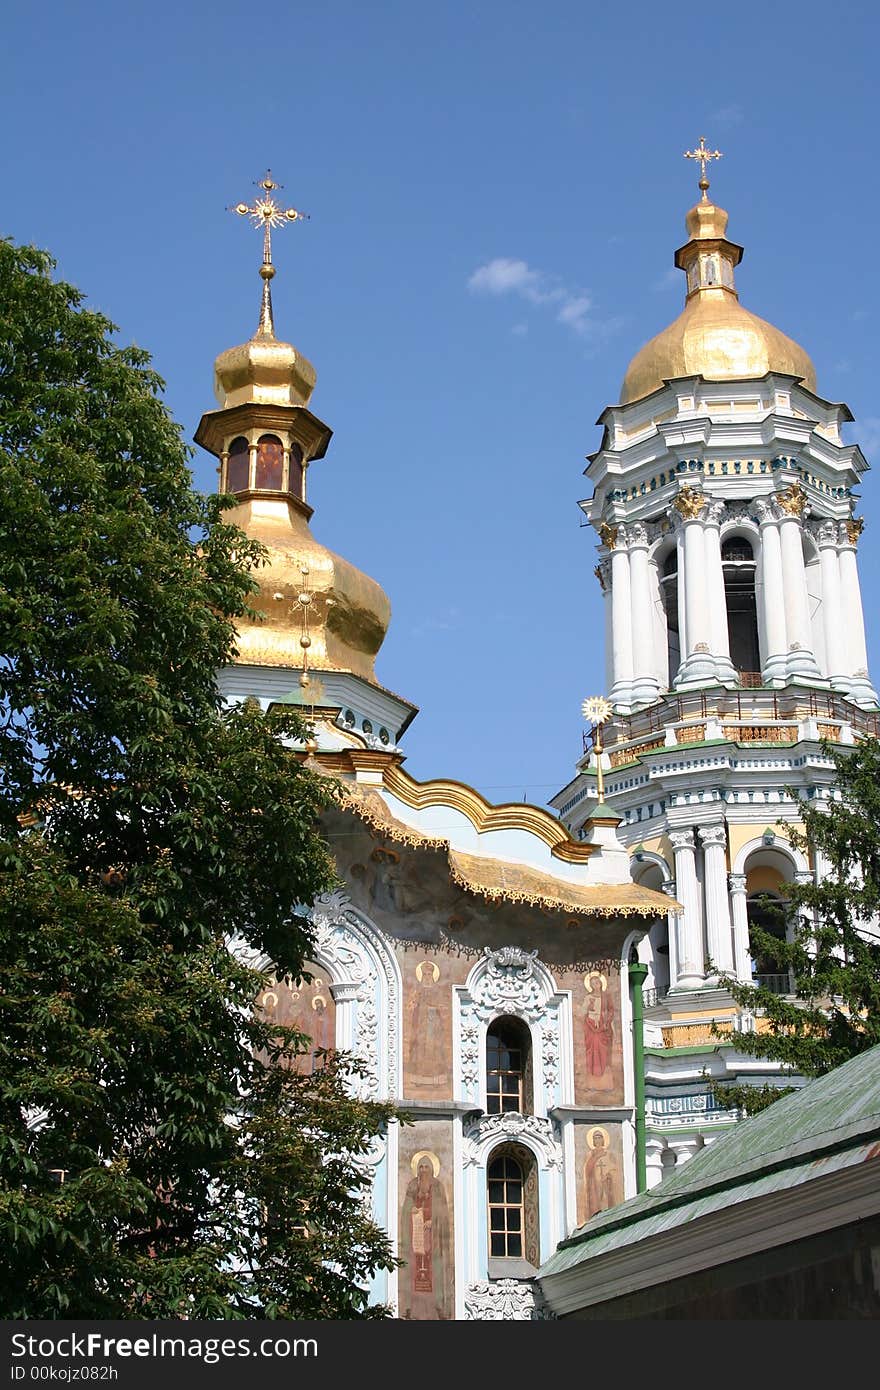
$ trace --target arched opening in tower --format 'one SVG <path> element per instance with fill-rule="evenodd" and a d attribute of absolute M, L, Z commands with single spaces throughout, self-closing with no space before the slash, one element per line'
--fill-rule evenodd
<path fill-rule="evenodd" d="M 737 536 L 726 539 L 722 546 L 722 559 L 727 617 L 730 658 L 744 685 L 760 685 L 760 661 L 755 580 L 756 563 L 752 547 L 747 537 Z"/>
<path fill-rule="evenodd" d="M 678 580 L 678 563 L 677 550 L 673 548 L 663 564 L 660 580 L 660 590 L 666 622 L 668 673 L 668 688 L 671 690 L 681 662 L 681 645 L 679 619 Z"/>

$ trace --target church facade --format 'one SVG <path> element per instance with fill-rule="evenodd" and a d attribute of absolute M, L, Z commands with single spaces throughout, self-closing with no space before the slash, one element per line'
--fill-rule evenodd
<path fill-rule="evenodd" d="M 274 336 L 270 228 L 289 214 L 276 207 L 270 178 L 251 213 L 265 228 L 261 322 L 253 338 L 216 359 L 217 408 L 203 417 L 195 438 L 218 459 L 219 487 L 236 498 L 228 517 L 267 547 L 254 620 L 240 626 L 237 662 L 217 675 L 224 697 L 299 708 L 313 733 L 291 751 L 334 785 L 323 828 L 336 857 L 341 887 L 310 907 L 315 942 L 310 984 L 271 983 L 259 1005 L 325 1047 L 349 1049 L 364 1060 L 363 1094 L 396 1102 L 412 1123 L 392 1126 L 368 1160 L 374 1217 L 391 1233 L 403 1266 L 376 1279 L 372 1294 L 406 1320 L 525 1319 L 547 1316 L 533 1277 L 561 1242 L 593 1217 L 655 1183 L 737 1121 L 711 1098 L 707 1078 L 763 1081 L 778 1075 L 769 1064 L 740 1056 L 714 1034 L 762 1026 L 736 1006 L 718 976 L 770 977 L 750 948 L 749 923 L 768 923 L 789 882 L 824 868 L 790 839 L 798 814 L 789 789 L 821 804 L 836 795 L 825 743 L 845 746 L 878 729 L 877 698 L 868 674 L 856 555 L 861 526 L 854 491 L 867 465 L 858 447 L 841 442 L 848 409 L 821 397 L 807 353 L 740 305 L 734 275 L 743 250 L 726 238 L 727 214 L 708 200 L 704 169 L 700 201 L 687 216 L 688 242 L 675 255 L 687 283 L 684 313 L 634 358 L 588 469 L 594 495 L 582 505 L 598 536 L 597 576 L 606 604 L 608 718 L 601 751 L 586 748 L 573 781 L 553 799 L 554 814 L 530 805 L 492 805 L 463 783 L 409 777 L 402 746 L 416 707 L 378 682 L 374 664 L 391 616 L 381 587 L 313 536 L 307 470 L 326 453 L 332 432 L 309 408 L 316 372 L 297 349 Z M 775 976 L 770 987 L 788 993 L 793 982 Z"/>
<path fill-rule="evenodd" d="M 312 1037 L 316 1065 L 321 1047 L 347 1049 L 362 1058 L 362 1095 L 393 1100 L 412 1122 L 393 1125 L 366 1160 L 374 1217 L 391 1234 L 404 1265 L 375 1279 L 372 1296 L 409 1320 L 531 1318 L 543 1316 L 532 1278 L 566 1234 L 637 1190 L 638 1156 L 632 993 L 645 972 L 629 963 L 638 942 L 671 906 L 664 894 L 634 883 L 613 816 L 593 815 L 572 835 L 551 812 L 529 805 L 490 805 L 474 789 L 454 781 L 417 782 L 406 773 L 401 743 L 416 708 L 378 682 L 373 664 L 391 617 L 387 597 L 375 582 L 314 538 L 307 495 L 308 468 L 325 453 L 332 432 L 309 409 L 315 370 L 296 348 L 275 338 L 270 289 L 273 270 L 269 233 L 279 215 L 269 178 L 251 214 L 266 225 L 260 326 L 252 339 L 219 355 L 214 373 L 219 408 L 203 416 L 195 439 L 219 459 L 219 487 L 237 502 L 226 516 L 267 547 L 254 620 L 240 625 L 236 663 L 217 675 L 225 698 L 296 707 L 312 727 L 309 741 L 290 750 L 333 784 L 323 828 L 336 859 L 340 888 L 309 907 L 315 938 L 310 983 L 274 980 L 257 1002 L 264 1011 Z"/>
<path fill-rule="evenodd" d="M 857 489 L 868 464 L 857 445 L 842 442 L 849 409 L 820 395 L 812 362 L 802 347 L 740 305 L 734 276 L 743 249 L 727 239 L 727 213 L 709 200 L 704 164 L 700 200 L 687 216 L 688 241 L 674 256 L 687 284 L 681 316 L 639 351 L 626 372 L 619 403 L 602 414 L 603 439 L 586 470 L 594 491 L 582 505 L 598 539 L 596 573 L 606 608 L 607 685 L 614 713 L 603 731 L 604 798 L 619 816 L 619 834 L 630 851 L 633 882 L 673 894 L 684 910 L 655 925 L 638 949 L 646 967 L 648 1183 L 707 1144 L 733 1120 L 713 1101 L 706 1079 L 764 1082 L 780 1077 L 776 1069 L 724 1047 L 714 1032 L 762 1028 L 718 983 L 721 973 L 788 995 L 794 982 L 754 953 L 750 925 L 783 933 L 786 884 L 821 879 L 827 866 L 791 838 L 800 827 L 795 797 L 826 806 L 836 794 L 827 745 L 845 747 L 880 731 L 877 695 L 868 672 L 857 554 L 864 521 L 856 515 Z M 597 754 L 587 750 L 572 781 L 551 802 L 576 838 L 597 799 Z"/>

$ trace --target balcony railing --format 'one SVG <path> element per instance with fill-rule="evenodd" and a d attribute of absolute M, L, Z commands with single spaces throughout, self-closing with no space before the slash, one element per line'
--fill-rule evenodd
<path fill-rule="evenodd" d="M 663 989 L 652 988 L 643 988 L 643 1007 L 648 1008 L 652 1007 L 661 1002 L 666 998 L 668 991 Z"/>
<path fill-rule="evenodd" d="M 781 995 L 786 995 L 792 992 L 791 978 L 788 972 L 775 974 L 758 974 L 753 976 L 753 984 L 765 988 L 774 994 Z"/>
<path fill-rule="evenodd" d="M 698 726 L 710 717 L 725 723 L 737 721 L 750 726 L 762 722 L 776 725 L 788 723 L 795 725 L 806 718 L 818 721 L 818 734 L 833 742 L 840 738 L 840 724 L 847 724 L 856 732 L 880 737 L 880 716 L 861 709 L 836 693 L 804 689 L 779 691 L 761 687 L 759 673 L 744 672 L 741 690 L 729 691 L 716 688 L 677 695 L 670 693 L 644 709 L 627 716 L 616 716 L 606 727 L 605 744 L 610 754 L 615 745 L 652 740 L 654 736 L 664 734 L 670 726 Z M 589 738 L 584 735 L 584 752 L 589 750 Z M 678 742 L 684 742 L 686 737 L 678 730 Z"/>

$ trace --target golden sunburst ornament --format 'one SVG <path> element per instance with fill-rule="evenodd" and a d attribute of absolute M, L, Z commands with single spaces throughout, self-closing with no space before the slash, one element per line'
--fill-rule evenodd
<path fill-rule="evenodd" d="M 611 703 L 605 696 L 594 696 L 583 700 L 582 711 L 584 718 L 594 725 L 601 725 L 611 717 L 613 711 Z"/>
<path fill-rule="evenodd" d="M 593 751 L 596 761 L 597 797 L 599 805 L 604 801 L 604 782 L 602 760 L 603 747 L 601 740 L 601 726 L 611 717 L 613 710 L 611 702 L 604 696 L 594 696 L 583 700 L 582 711 L 584 718 L 590 722 L 593 727 L 592 737 Z"/>

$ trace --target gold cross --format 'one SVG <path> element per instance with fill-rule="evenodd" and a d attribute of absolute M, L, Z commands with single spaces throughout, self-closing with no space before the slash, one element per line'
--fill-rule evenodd
<path fill-rule="evenodd" d="M 284 209 L 277 204 L 272 196 L 273 192 L 284 187 L 272 180 L 271 171 L 267 170 L 262 179 L 254 185 L 263 191 L 254 201 L 253 207 L 242 201 L 230 209 L 243 216 L 247 215 L 251 217 L 255 226 L 264 228 L 264 263 L 271 264 L 271 229 L 286 223 L 309 218 L 307 214 L 294 208 Z"/>
<path fill-rule="evenodd" d="M 262 226 L 264 231 L 263 262 L 260 271 L 263 282 L 263 299 L 259 332 L 270 337 L 274 337 L 269 282 L 274 276 L 271 249 L 271 228 L 301 220 L 308 220 L 309 215 L 292 207 L 284 208 L 274 201 L 272 194 L 283 186 L 273 180 L 271 171 L 267 170 L 263 178 L 254 184 L 261 192 L 251 205 L 241 202 L 228 209 L 242 216 L 250 216 L 256 228 Z"/>
<path fill-rule="evenodd" d="M 705 136 L 701 135 L 699 146 L 693 150 L 684 152 L 684 157 L 699 160 L 701 176 L 698 186 L 702 189 L 702 199 L 707 202 L 707 191 L 709 187 L 709 182 L 706 177 L 706 164 L 712 160 L 724 157 L 719 150 L 712 151 L 707 148 L 705 142 Z"/>

